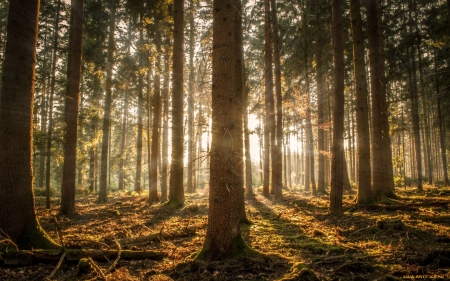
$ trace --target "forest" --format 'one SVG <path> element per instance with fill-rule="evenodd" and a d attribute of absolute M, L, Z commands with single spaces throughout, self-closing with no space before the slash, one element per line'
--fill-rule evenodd
<path fill-rule="evenodd" d="M 142 0 L 0 0 L 0 280 L 357 280 L 450 279 L 450 185 L 449 181 L 450 121 L 450 0 Z"/>

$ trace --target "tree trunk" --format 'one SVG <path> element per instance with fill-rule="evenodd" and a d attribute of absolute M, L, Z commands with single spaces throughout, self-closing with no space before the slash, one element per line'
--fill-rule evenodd
<path fill-rule="evenodd" d="M 57 5 L 55 21 L 54 28 L 53 53 L 52 62 L 52 73 L 50 89 L 49 106 L 48 118 L 49 122 L 47 133 L 46 146 L 46 175 L 45 173 L 46 181 L 46 209 L 50 209 L 50 190 L 51 184 L 50 180 L 51 170 L 51 150 L 52 146 L 53 124 L 53 103 L 55 90 L 56 76 L 57 50 L 58 46 L 59 30 L 59 20 L 61 0 L 58 0 Z"/>
<path fill-rule="evenodd" d="M 242 58 L 237 51 L 240 47 L 241 37 L 241 9 L 240 0 L 214 0 L 213 19 L 213 30 L 212 117 L 212 142 L 211 149 L 209 210 L 207 231 L 203 249 L 197 257 L 212 260 L 217 260 L 233 256 L 237 254 L 242 255 L 248 247 L 242 239 L 239 224 L 239 205 L 238 198 L 242 184 L 242 175 L 235 171 L 243 157 L 236 152 L 242 149 L 242 127 L 236 123 L 242 124 L 242 117 L 235 108 L 242 107 L 242 76 Z"/>
<path fill-rule="evenodd" d="M 0 150 L 3 154 L 0 158 L 0 183 L 0 213 L 0 229 L 21 249 L 28 249 L 42 247 L 51 247 L 55 249 L 56 245 L 40 226 L 36 216 L 35 210 L 33 188 L 32 162 L 33 104 L 35 74 L 39 5 L 39 0 L 29 1 L 10 0 L 7 31 L 8 36 L 6 44 L 0 99 Z"/>
<path fill-rule="evenodd" d="M 275 90 L 276 96 L 276 143 L 274 147 L 275 151 L 274 163 L 273 168 L 273 181 L 274 195 L 275 199 L 282 199 L 282 189 L 283 185 L 282 180 L 282 147 L 283 139 L 282 104 L 281 73 L 280 50 L 280 45 L 278 31 L 276 0 L 271 0 L 272 29 L 273 33 L 274 57 Z"/>
<path fill-rule="evenodd" d="M 114 56 L 115 42 L 114 40 L 115 24 L 116 0 L 110 0 L 110 20 L 109 31 L 107 63 L 106 76 L 106 92 L 104 108 L 103 127 L 102 143 L 101 158 L 101 163 L 100 182 L 98 202 L 101 203 L 107 203 L 107 177 L 109 144 L 110 134 L 110 124 L 112 96 L 112 73 L 114 61 Z"/>
<path fill-rule="evenodd" d="M 134 191 L 140 193 L 144 190 L 141 183 L 142 177 L 142 158 L 143 136 L 143 102 L 144 104 L 143 89 L 144 85 L 143 80 L 143 75 L 142 70 L 144 67 L 144 55 L 142 51 L 138 53 L 139 61 L 139 68 L 140 70 L 138 74 L 138 82 L 137 89 L 138 87 L 137 121 L 137 129 L 136 152 L 136 166 L 134 187 Z M 140 29 L 139 40 L 140 42 L 144 42 L 143 35 L 143 31 L 144 30 Z M 143 17 L 141 10 L 140 19 L 141 21 Z"/>
<path fill-rule="evenodd" d="M 270 169 L 271 147 L 273 151 L 272 133 L 274 125 L 273 119 L 273 105 L 274 101 L 273 94 L 273 84 L 272 63 L 271 32 L 270 9 L 270 0 L 264 0 L 264 7 L 265 19 L 264 28 L 265 32 L 264 57 L 264 70 L 265 92 L 265 115 L 264 138 L 264 168 L 263 177 L 264 175 L 263 192 L 263 196 L 269 196 L 270 174 Z M 273 188 L 273 181 L 272 186 Z"/>
<path fill-rule="evenodd" d="M 343 21 L 342 0 L 332 0 L 332 27 L 333 48 L 335 72 L 334 76 L 335 80 L 334 106 L 333 117 L 333 138 L 331 178 L 330 207 L 330 213 L 335 215 L 342 214 L 342 199 L 344 180 L 344 174 L 343 174 L 345 162 L 344 151 L 344 99 L 344 50 L 343 27 Z"/>
<path fill-rule="evenodd" d="M 163 96 L 163 117 L 162 140 L 162 158 L 161 181 L 161 201 L 167 201 L 167 194 L 168 196 L 167 187 L 167 181 L 168 159 L 168 133 L 169 103 L 169 82 L 170 76 L 169 69 L 169 65 L 170 57 L 169 52 L 170 46 L 169 48 L 170 39 L 166 34 L 166 45 L 164 61 L 164 69 Z"/>
<path fill-rule="evenodd" d="M 316 1 L 316 16 L 317 32 L 315 53 L 316 69 L 317 95 L 318 115 L 317 126 L 318 124 L 318 151 L 319 149 L 318 158 L 318 194 L 326 194 L 325 185 L 325 151 L 324 134 L 325 134 L 323 126 L 324 122 L 324 96 L 325 90 L 324 88 L 325 84 L 323 78 L 324 69 L 323 68 L 323 61 L 322 56 L 323 50 L 323 33 L 324 31 L 322 27 L 324 23 L 321 19 L 322 11 L 321 6 L 323 1 Z"/>
<path fill-rule="evenodd" d="M 193 124 L 194 118 L 194 91 L 195 77 L 194 54 L 195 42 L 194 9 L 194 1 L 190 0 L 189 13 L 189 66 L 188 99 L 188 158 L 187 181 L 187 193 L 194 193 L 193 180 L 193 169 L 194 161 L 193 154 L 194 146 L 193 147 L 194 130 Z"/>
<path fill-rule="evenodd" d="M 390 187 L 388 177 L 389 169 L 384 158 L 387 154 L 383 151 L 387 148 L 383 145 L 383 139 L 386 140 L 388 136 L 383 125 L 383 103 L 382 80 L 382 60 L 381 60 L 378 24 L 379 23 L 378 0 L 368 0 L 366 5 L 368 28 L 368 32 L 370 72 L 370 83 L 372 103 L 372 112 L 371 116 L 372 120 L 371 142 L 372 156 L 372 188 L 375 199 L 379 199 L 383 197 L 390 197 L 394 196 L 393 192 Z"/>
<path fill-rule="evenodd" d="M 78 115 L 78 109 L 80 82 L 81 66 L 82 37 L 83 17 L 83 0 L 72 0 L 71 7 L 70 32 L 69 35 L 69 50 L 67 72 L 67 80 L 65 104 L 65 122 L 66 126 L 64 150 L 64 160 L 62 186 L 62 192 L 60 214 L 70 216 L 75 213 L 75 191 L 76 169 L 76 153 L 77 137 Z"/>
<path fill-rule="evenodd" d="M 417 167 L 418 181 L 418 191 L 421 192 L 423 191 L 422 175 L 422 157 L 421 146 L 420 131 L 419 108 L 419 104 L 417 84 L 417 76 L 415 54 L 415 48 L 411 48 L 407 47 L 408 60 L 409 64 L 408 71 L 410 74 L 410 84 L 411 110 L 413 130 L 414 135 L 415 149 Z M 412 18 L 411 14 L 412 6 L 412 0 L 409 0 L 409 30 L 412 35 Z"/>
<path fill-rule="evenodd" d="M 244 82 L 243 99 L 243 117 L 244 123 L 245 157 L 245 182 L 246 192 L 247 196 L 254 196 L 253 188 L 252 175 L 252 166 L 250 150 L 250 135 L 248 127 L 248 104 L 249 88 L 246 82 Z M 246 75 L 244 73 L 244 79 L 246 79 Z M 244 70 L 245 73 L 245 67 Z"/>
<path fill-rule="evenodd" d="M 354 79 L 356 93 L 356 97 L 357 139 L 357 164 L 358 170 L 357 174 L 358 190 L 357 204 L 366 204 L 372 199 L 371 189 L 370 136 L 369 127 L 368 104 L 368 99 L 366 67 L 365 61 L 364 40 L 362 29 L 362 23 L 360 7 L 360 0 L 350 0 L 350 8 L 352 27 L 353 53 Z"/>
<path fill-rule="evenodd" d="M 441 95 L 444 95 L 440 91 L 439 81 L 438 70 L 436 55 L 436 50 L 434 50 L 434 65 L 435 75 L 436 83 L 435 81 L 436 93 L 436 97 L 437 117 L 439 133 L 439 138 L 441 150 L 441 155 L 443 171 L 444 183 L 445 187 L 450 185 L 448 174 L 447 158 L 446 151 L 445 136 L 444 129 L 444 125 L 443 118 L 441 110 Z"/>
<path fill-rule="evenodd" d="M 159 28 L 159 19 L 155 20 L 156 46 L 157 49 L 156 60 L 154 82 L 154 112 L 152 134 L 151 157 L 151 162 L 149 163 L 151 172 L 149 192 L 149 203 L 154 203 L 159 201 L 157 187 L 157 183 L 158 175 L 157 171 L 159 154 L 160 127 L 161 113 L 160 83 L 161 63 L 161 36 Z"/>
<path fill-rule="evenodd" d="M 184 206 L 183 170 L 183 148 L 184 138 L 183 117 L 184 113 L 183 106 L 183 76 L 184 54 L 183 46 L 184 44 L 184 0 L 174 0 L 174 35 L 173 50 L 172 99 L 172 159 L 170 175 L 170 183 L 169 200 L 170 204 L 176 207 Z"/>

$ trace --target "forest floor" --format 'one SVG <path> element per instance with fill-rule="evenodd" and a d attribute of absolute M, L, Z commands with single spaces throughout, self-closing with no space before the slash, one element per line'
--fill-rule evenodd
<path fill-rule="evenodd" d="M 161 204 L 148 205 L 144 195 L 119 193 L 111 194 L 109 203 L 101 205 L 95 203 L 96 195 L 77 197 L 77 210 L 80 214 L 75 218 L 58 217 L 58 198 L 52 198 L 53 208 L 45 211 L 44 198 L 37 197 L 37 211 L 41 224 L 56 241 L 62 241 L 66 248 L 105 249 L 118 250 L 116 239 L 123 244 L 120 249 L 124 253 L 127 249 L 163 252 L 164 256 L 161 260 L 142 259 L 134 260 L 120 259 L 114 269 L 108 272 L 114 258 L 107 262 L 95 262 L 99 269 L 77 270 L 77 262 L 63 262 L 53 280 L 164 280 L 359 280 L 450 279 L 450 189 L 428 186 L 421 195 L 413 189 L 398 190 L 399 200 L 386 200 L 377 206 L 357 207 L 354 202 L 355 195 L 344 195 L 345 214 L 336 218 L 328 214 L 328 196 L 312 197 L 301 191 L 285 192 L 283 200 L 277 201 L 259 195 L 246 201 L 247 213 L 252 225 L 241 225 L 241 232 L 247 244 L 262 254 L 249 257 L 242 257 L 232 260 L 217 262 L 194 261 L 195 254 L 200 250 L 206 234 L 208 206 L 208 195 L 200 192 L 186 195 L 186 208 L 173 209 Z M 41 263 L 25 266 L 0 266 L 0 280 L 45 280 L 56 267 L 57 259 L 51 262 Z"/>

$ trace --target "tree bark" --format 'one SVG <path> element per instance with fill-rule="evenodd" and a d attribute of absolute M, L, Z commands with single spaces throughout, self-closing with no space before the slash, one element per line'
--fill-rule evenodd
<path fill-rule="evenodd" d="M 170 180 L 169 203 L 176 207 L 184 206 L 183 169 L 183 145 L 184 139 L 183 116 L 183 86 L 184 44 L 184 0 L 174 0 L 174 35 L 173 50 L 172 99 L 172 159 L 170 175 Z"/>
<path fill-rule="evenodd" d="M 46 209 L 50 209 L 50 190 L 51 184 L 50 180 L 51 170 L 51 150 L 52 146 L 53 124 L 53 103 L 55 90 L 56 76 L 57 50 L 58 46 L 59 30 L 59 21 L 61 0 L 58 0 L 57 5 L 55 21 L 54 28 L 53 51 L 52 64 L 52 72 L 50 90 L 49 105 L 49 109 L 48 116 L 49 124 L 47 129 L 46 150 L 46 172 L 45 176 L 46 180 Z"/>
<path fill-rule="evenodd" d="M 62 186 L 62 192 L 60 214 L 70 216 L 75 213 L 75 191 L 76 169 L 76 153 L 77 137 L 79 92 L 80 86 L 82 39 L 83 15 L 83 0 L 72 0 L 71 5 L 71 14 L 69 38 L 69 50 L 67 72 L 67 80 L 65 104 L 65 122 L 66 126 L 64 150 L 64 160 Z"/>
<path fill-rule="evenodd" d="M 169 103 L 169 59 L 169 38 L 166 34 L 166 47 L 164 61 L 164 74 L 163 91 L 163 117 L 162 140 L 162 158 L 161 181 L 161 201 L 166 201 L 168 193 L 167 190 L 167 182 L 168 160 L 168 133 Z"/>
<path fill-rule="evenodd" d="M 144 67 L 144 55 L 141 50 L 139 53 L 138 51 L 139 62 L 138 85 L 137 84 L 138 92 L 137 117 L 137 129 L 136 152 L 136 167 L 135 174 L 134 191 L 140 193 L 144 190 L 141 183 L 142 177 L 142 159 L 143 137 L 143 102 L 144 104 L 143 89 L 144 85 L 143 80 L 143 73 L 140 73 Z M 144 42 L 143 34 L 143 30 L 140 28 L 139 40 L 141 43 Z M 141 21 L 143 17 L 141 10 L 140 19 Z"/>
<path fill-rule="evenodd" d="M 248 247 L 242 239 L 239 224 L 239 190 L 242 185 L 242 175 L 235 170 L 242 158 L 236 151 L 242 151 L 242 124 L 242 117 L 236 107 L 242 107 L 242 76 L 242 56 L 237 56 L 241 38 L 241 7 L 240 0 L 214 0 L 213 19 L 213 36 L 212 101 L 212 139 L 210 163 L 210 186 L 208 223 L 206 236 L 203 248 L 198 257 L 211 260 L 218 260 L 238 254 L 242 255 Z"/>
<path fill-rule="evenodd" d="M 189 15 L 189 72 L 188 95 L 188 156 L 187 179 L 187 192 L 190 193 L 194 192 L 193 179 L 193 170 L 194 160 L 193 156 L 194 146 L 194 129 L 193 125 L 194 117 L 194 96 L 195 72 L 194 59 L 195 37 L 194 14 L 194 1 L 190 0 Z"/>
<path fill-rule="evenodd" d="M 265 92 L 265 115 L 264 138 L 264 168 L 263 177 L 264 175 L 263 192 L 263 196 L 269 196 L 270 174 L 271 155 L 271 151 L 273 150 L 274 143 L 272 140 L 272 134 L 274 126 L 274 115 L 273 78 L 272 63 L 271 32 L 270 9 L 270 0 L 264 0 L 264 7 L 265 19 L 264 28 L 265 32 L 264 55 L 264 70 Z M 273 180 L 272 182 L 272 191 L 273 189 Z"/>
<path fill-rule="evenodd" d="M 350 0 L 350 8 L 352 27 L 353 53 L 354 79 L 356 94 L 357 142 L 357 164 L 358 170 L 357 174 L 358 190 L 357 204 L 363 204 L 367 203 L 372 199 L 371 189 L 370 136 L 369 127 L 368 104 L 367 77 L 366 72 L 364 44 L 364 39 L 362 31 L 362 23 L 360 7 L 360 0 Z"/>
<path fill-rule="evenodd" d="M 277 17 L 276 0 L 271 0 L 272 30 L 273 34 L 274 56 L 274 65 L 275 83 L 276 105 L 276 136 L 275 153 L 273 169 L 273 181 L 274 195 L 275 199 L 282 199 L 282 190 L 283 186 L 282 179 L 282 147 L 283 139 L 282 104 L 281 74 L 280 49 L 279 35 L 278 28 Z"/>
<path fill-rule="evenodd" d="M 110 130 L 110 124 L 112 96 L 112 74 L 114 61 L 115 39 L 114 41 L 115 24 L 116 0 L 110 0 L 110 19 L 109 30 L 107 63 L 106 76 L 106 92 L 104 108 L 103 127 L 102 143 L 101 158 L 101 164 L 100 181 L 98 203 L 107 203 L 107 191 L 108 157 L 109 148 Z"/>
<path fill-rule="evenodd" d="M 5 59 L 3 65 L 2 82 L 0 98 L 0 150 L 3 154 L 0 158 L 0 183 L 0 213 L 0 229 L 21 249 L 29 249 L 39 247 L 49 247 L 53 248 L 58 247 L 40 226 L 36 216 L 34 201 L 32 163 L 32 148 L 34 87 L 36 59 L 36 49 L 38 30 L 39 0 L 28 1 L 10 0 L 9 5 L 7 32 L 8 36 L 6 44 Z"/>
<path fill-rule="evenodd" d="M 156 47 L 157 49 L 156 60 L 154 82 L 154 109 L 153 124 L 152 133 L 151 156 L 151 162 L 149 163 L 151 172 L 149 192 L 149 203 L 154 203 L 159 201 L 157 187 L 158 172 L 157 174 L 159 151 L 160 130 L 161 110 L 160 84 L 161 62 L 161 36 L 159 28 L 159 19 L 156 19 L 155 21 Z"/>
<path fill-rule="evenodd" d="M 343 27 L 343 19 L 342 0 L 332 0 L 332 26 L 333 48 L 335 72 L 334 78 L 335 80 L 334 105 L 333 118 L 333 140 L 332 157 L 331 180 L 330 205 L 330 213 L 334 215 L 338 215 L 342 213 L 342 199 L 344 180 L 344 174 L 343 174 L 345 162 L 343 141 L 344 143 L 344 84 L 344 50 Z"/>
<path fill-rule="evenodd" d="M 318 116 L 317 120 L 318 130 L 318 151 L 319 149 L 318 158 L 318 190 L 317 190 L 319 194 L 326 194 L 325 185 L 325 151 L 324 134 L 325 134 L 323 126 L 324 122 L 324 96 L 325 90 L 324 88 L 325 84 L 323 78 L 324 69 L 323 68 L 323 61 L 322 57 L 323 49 L 323 33 L 324 31 L 322 27 L 324 23 L 321 19 L 322 11 L 321 6 L 323 1 L 316 1 L 316 22 L 317 26 L 316 39 L 316 49 L 315 47 L 316 55 L 316 70 L 317 94 Z"/>

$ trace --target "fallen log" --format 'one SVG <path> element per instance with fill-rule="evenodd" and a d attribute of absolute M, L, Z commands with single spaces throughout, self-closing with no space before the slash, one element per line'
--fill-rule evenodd
<path fill-rule="evenodd" d="M 6 253 L 0 253 L 0 260 L 3 260 L 4 265 L 27 265 L 42 262 L 49 262 L 59 260 L 64 253 L 66 254 L 65 261 L 78 261 L 83 258 L 90 258 L 96 261 L 108 261 L 116 258 L 119 252 L 115 250 L 79 249 L 45 250 L 47 249 L 36 249 L 34 250 L 11 251 Z M 146 259 L 155 260 L 161 260 L 166 256 L 166 252 L 152 251 L 144 251 L 122 250 L 120 252 L 120 259 L 129 260 L 142 260 Z"/>
<path fill-rule="evenodd" d="M 196 228 L 194 226 L 190 226 L 181 229 L 181 230 L 166 231 L 162 230 L 158 232 L 143 236 L 120 239 L 119 241 L 120 245 L 124 246 L 128 245 L 134 245 L 148 243 L 152 241 L 164 240 L 168 240 L 178 238 L 193 236 L 196 232 Z"/>

